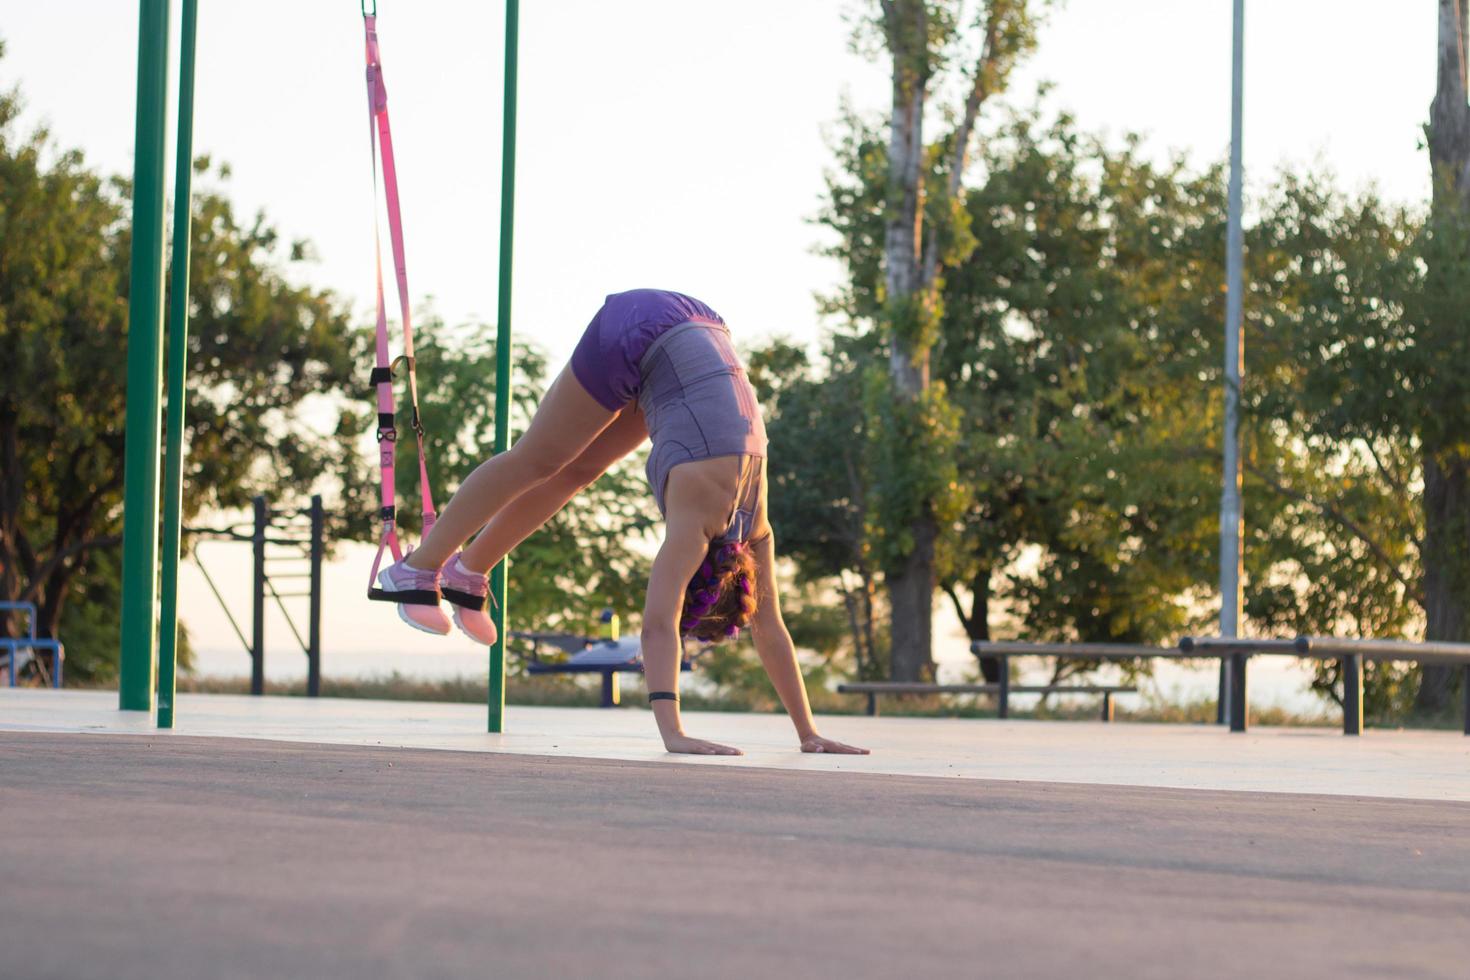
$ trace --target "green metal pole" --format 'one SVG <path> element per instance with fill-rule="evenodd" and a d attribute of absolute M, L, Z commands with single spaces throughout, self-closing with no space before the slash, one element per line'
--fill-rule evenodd
<path fill-rule="evenodd" d="M 503 141 L 497 330 L 496 425 L 494 449 L 497 454 L 508 450 L 511 376 L 511 309 L 517 84 L 518 0 L 506 0 Z M 502 733 L 504 707 L 506 615 L 508 560 L 504 558 L 491 572 L 492 617 L 498 637 L 490 649 L 488 695 L 488 730 L 492 733 Z"/>
<path fill-rule="evenodd" d="M 180 556 L 183 424 L 186 402 L 187 339 L 189 296 L 193 106 L 195 63 L 197 0 L 182 0 L 178 127 L 176 140 L 172 263 L 169 291 L 169 333 L 163 505 L 163 528 L 157 724 L 160 729 L 172 729 L 176 686 L 176 655 L 178 600 L 178 572 Z"/>
<path fill-rule="evenodd" d="M 125 466 L 119 709 L 149 711 L 153 703 L 156 633 L 161 355 L 164 219 L 169 13 L 169 0 L 141 0 L 140 4 L 127 367 L 127 395 L 125 425 Z"/>

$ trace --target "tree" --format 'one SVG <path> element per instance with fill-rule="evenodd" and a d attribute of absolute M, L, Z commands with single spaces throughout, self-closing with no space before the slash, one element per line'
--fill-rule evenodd
<path fill-rule="evenodd" d="M 867 532 L 869 484 L 864 447 L 866 439 L 862 394 L 866 370 L 876 359 L 869 337 L 837 337 L 829 347 L 823 371 L 817 372 L 802 349 L 778 340 L 750 354 L 750 376 L 761 401 L 773 450 L 768 464 L 770 518 L 784 554 L 796 563 L 800 579 L 812 586 L 828 584 L 839 594 L 858 677 L 880 679 L 887 674 L 887 650 L 881 645 L 877 576 Z"/>
<path fill-rule="evenodd" d="M 882 280 L 870 287 L 880 307 L 875 317 L 888 348 L 888 372 L 871 376 L 866 396 L 875 484 L 873 521 L 891 604 L 892 672 L 895 679 L 914 680 L 932 670 L 932 609 L 939 530 L 957 502 L 958 487 L 947 464 L 955 437 L 955 420 L 942 385 L 932 384 L 930 363 L 942 313 L 940 298 L 943 272 L 973 247 L 957 199 L 980 109 L 991 95 L 1003 89 L 1016 62 L 1034 47 L 1038 3 L 1021 0 L 984 0 L 970 16 L 978 42 L 963 27 L 968 17 L 965 3 L 922 0 L 879 0 L 876 28 L 891 59 L 892 99 L 887 141 Z M 924 140 L 925 117 L 935 112 L 931 97 L 956 65 L 963 78 L 964 97 L 949 132 L 935 144 Z"/>
<path fill-rule="evenodd" d="M 12 94 L 0 99 L 0 345 L 14 366 L 0 383 L 0 594 L 36 602 L 41 633 L 55 636 L 73 590 L 86 574 L 91 608 L 75 615 L 78 642 L 68 642 L 72 665 L 80 676 L 107 676 L 115 659 L 115 565 L 98 554 L 117 545 L 122 516 L 124 361 L 128 236 L 125 215 L 128 186 L 88 171 L 80 152 L 55 150 L 44 131 L 20 136 L 15 127 L 19 99 Z M 204 188 L 196 197 L 191 265 L 190 383 L 186 423 L 185 514 L 244 506 L 255 492 L 285 501 L 303 497 L 321 482 L 335 486 L 343 503 L 360 499 L 364 472 L 356 447 L 366 424 L 333 399 L 358 387 L 360 362 L 344 308 L 330 294 L 290 283 L 281 265 L 305 258 L 304 245 L 287 249 L 263 215 L 242 224 L 219 189 Z M 228 177 L 203 160 L 196 166 L 201 176 Z"/>
<path fill-rule="evenodd" d="M 1458 0 L 1439 0 L 1438 19 L 1437 88 L 1431 107 L 1428 134 L 1433 190 L 1430 227 L 1424 254 L 1428 275 L 1419 316 L 1427 334 L 1418 349 L 1439 359 L 1440 370 L 1431 370 L 1424 385 L 1435 424 L 1427 425 L 1421 437 L 1424 519 L 1424 597 L 1427 639 L 1459 641 L 1470 639 L 1470 447 L 1470 391 L 1457 371 L 1442 365 L 1458 365 L 1469 347 L 1464 324 L 1464 301 L 1470 293 L 1470 106 L 1466 96 L 1467 20 Z M 1442 711 L 1450 700 L 1451 670 L 1444 666 L 1424 667 L 1417 704 L 1426 711 Z"/>
<path fill-rule="evenodd" d="M 1115 149 L 1081 132 L 1064 116 L 1044 126 L 1033 110 L 992 127 L 976 161 L 985 181 L 958 191 L 976 247 L 951 264 L 942 285 L 939 330 L 931 358 L 933 377 L 944 384 L 960 430 L 948 458 L 966 492 L 956 521 L 942 527 L 935 547 L 939 580 L 972 640 L 990 638 L 995 612 L 1008 608 L 1029 638 L 1164 643 L 1204 625 L 1214 573 L 1215 494 L 1219 479 L 1219 379 L 1225 197 L 1221 167 L 1192 174 L 1177 160 L 1154 165 L 1131 138 Z M 1348 201 L 1323 180 L 1283 178 L 1267 196 L 1248 240 L 1253 324 L 1264 339 L 1249 352 L 1245 490 L 1251 505 L 1248 614 L 1259 630 L 1281 634 L 1349 629 L 1371 636 L 1402 629 L 1412 615 L 1403 601 L 1405 507 L 1352 434 L 1309 427 L 1303 396 L 1323 381 L 1311 368 L 1329 300 L 1340 292 L 1359 310 L 1407 289 L 1404 241 L 1413 221 L 1372 199 Z M 875 313 L 878 292 L 866 285 L 881 262 L 886 148 L 879 129 L 849 115 L 821 221 L 839 236 L 831 250 L 850 269 L 851 281 L 826 307 L 851 324 Z M 792 482 L 832 486 L 817 464 L 799 459 Z M 793 423 L 813 433 L 827 420 L 803 421 L 778 401 L 773 431 Z M 1392 467 L 1403 450 L 1380 439 L 1374 450 Z M 870 495 L 882 472 L 866 466 L 859 486 Z M 852 349 L 856 336 L 838 331 L 831 343 Z M 801 526 L 821 527 L 809 513 Z"/>

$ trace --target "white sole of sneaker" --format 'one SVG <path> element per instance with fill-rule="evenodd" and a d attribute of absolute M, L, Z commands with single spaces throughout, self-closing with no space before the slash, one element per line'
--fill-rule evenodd
<path fill-rule="evenodd" d="M 448 632 L 442 632 L 435 630 L 429 628 L 412 620 L 408 615 L 406 605 L 400 604 L 396 607 L 400 619 L 405 623 L 416 630 L 430 635 L 439 636 L 447 636 Z"/>
<path fill-rule="evenodd" d="M 399 617 L 403 622 L 418 631 L 435 636 L 448 636 L 448 630 L 442 631 L 435 630 L 414 621 L 407 615 L 407 606 L 403 604 L 397 604 L 396 610 Z M 387 576 L 387 568 L 379 572 L 378 581 L 381 588 L 387 592 L 397 591 Z"/>
<path fill-rule="evenodd" d="M 451 615 L 454 625 L 465 635 L 478 644 L 493 645 L 494 640 L 487 643 L 472 635 L 466 627 L 461 619 L 459 608 L 456 606 Z"/>

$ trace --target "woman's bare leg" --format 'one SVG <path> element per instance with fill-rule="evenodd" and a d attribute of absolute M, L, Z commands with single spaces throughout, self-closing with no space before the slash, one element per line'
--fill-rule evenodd
<path fill-rule="evenodd" d="M 617 415 L 592 398 L 568 367 L 562 370 L 543 398 L 527 432 L 508 450 L 484 462 L 464 481 L 421 544 L 407 559 L 411 568 L 437 569 L 471 536 L 517 496 L 551 478 L 581 454 Z"/>
<path fill-rule="evenodd" d="M 499 511 L 486 527 L 463 552 L 460 562 L 470 571 L 485 572 L 520 543 L 541 527 L 577 494 L 595 481 L 615 463 L 639 447 L 647 438 L 645 419 L 635 403 L 625 408 L 580 455 L 551 478 L 533 489 L 522 494 Z"/>

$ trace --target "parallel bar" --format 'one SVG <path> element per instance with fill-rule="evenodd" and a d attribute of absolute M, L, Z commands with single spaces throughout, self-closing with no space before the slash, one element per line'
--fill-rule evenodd
<path fill-rule="evenodd" d="M 252 501 L 254 516 L 252 590 L 251 693 L 258 696 L 263 694 L 264 680 L 264 619 L 266 580 L 264 563 L 265 535 L 268 519 L 268 510 L 264 496 L 255 496 Z"/>
<path fill-rule="evenodd" d="M 1363 657 L 1359 654 L 1351 654 L 1341 658 L 1340 662 L 1344 688 L 1343 709 L 1343 729 L 1345 735 L 1361 735 L 1363 728 L 1364 707 L 1363 668 Z"/>
<path fill-rule="evenodd" d="M 175 156 L 173 244 L 169 294 L 169 335 L 163 507 L 163 530 L 158 667 L 158 728 L 173 728 L 178 620 L 178 576 L 180 557 L 183 422 L 186 408 L 187 338 L 189 310 L 189 274 L 191 239 L 192 140 L 197 10 L 197 0 L 183 0 L 180 38 L 179 109 Z"/>
<path fill-rule="evenodd" d="M 140 0 L 133 194 L 125 430 L 124 514 L 120 640 L 119 710 L 149 711 L 153 707 L 156 636 L 161 377 L 166 134 L 168 91 L 168 46 L 170 15 L 168 0 Z"/>
<path fill-rule="evenodd" d="M 501 205 L 497 326 L 496 409 L 494 451 L 498 454 L 509 449 L 509 425 L 511 374 L 511 306 L 516 137 L 518 26 L 518 0 L 506 0 Z M 492 733 L 504 732 L 505 638 L 508 558 L 500 561 L 492 570 L 490 581 L 491 615 L 498 637 L 490 649 L 488 688 L 488 730 Z"/>
<path fill-rule="evenodd" d="M 977 656 L 1049 656 L 1070 657 L 1078 659 L 1127 659 L 1160 657 L 1174 659 L 1186 659 L 1187 655 L 1176 647 L 1107 643 L 1033 643 L 1014 641 L 973 641 L 970 647 L 971 652 Z"/>
<path fill-rule="evenodd" d="M 324 512 L 322 496 L 318 494 L 311 497 L 311 564 L 310 603 L 308 633 L 309 639 L 307 697 L 318 697 L 320 692 L 321 668 L 322 571 L 324 552 Z"/>

